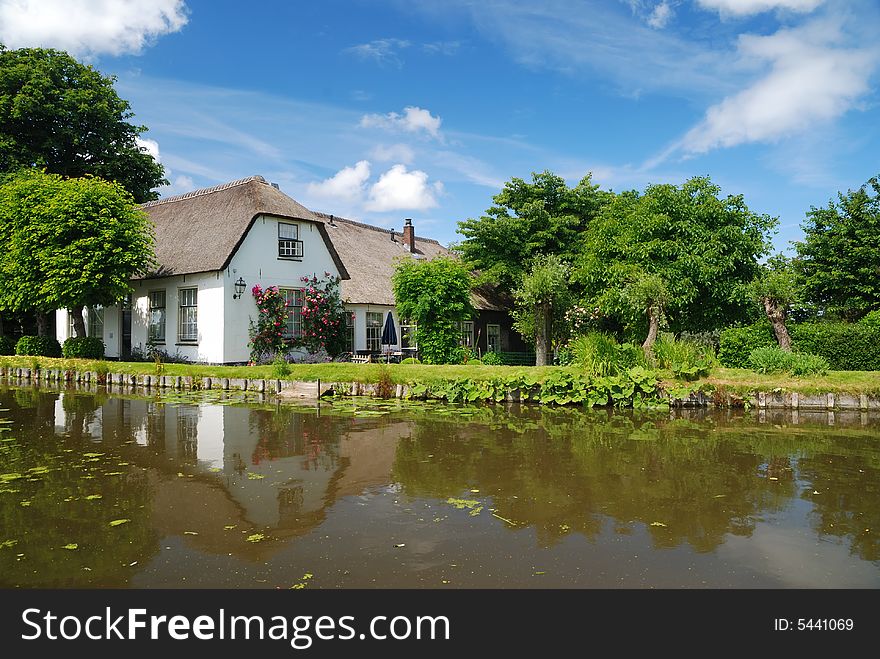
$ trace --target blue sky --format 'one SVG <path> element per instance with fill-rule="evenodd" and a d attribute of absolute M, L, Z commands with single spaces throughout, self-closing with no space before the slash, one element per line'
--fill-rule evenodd
<path fill-rule="evenodd" d="M 880 4 L 875 0 L 553 0 L 531 3 L 508 0 L 325 0 L 316 3 L 268 1 L 247 4 L 227 0 L 0 0 L 0 41 L 11 47 L 40 46 L 63 48 L 117 78 L 118 93 L 131 102 L 136 121 L 149 127 L 146 146 L 161 158 L 172 184 L 164 196 L 260 173 L 308 207 L 397 229 L 412 216 L 419 232 L 447 243 L 456 240 L 456 222 L 481 215 L 506 180 L 548 169 L 574 183 L 589 172 L 602 187 L 620 190 L 708 175 L 728 194 L 743 194 L 751 209 L 780 218 L 777 248 L 798 237 L 806 210 L 880 173 L 880 124 L 877 105 L 880 64 Z"/>

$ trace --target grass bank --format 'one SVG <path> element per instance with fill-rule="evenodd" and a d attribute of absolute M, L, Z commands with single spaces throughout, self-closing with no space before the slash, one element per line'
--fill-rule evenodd
<path fill-rule="evenodd" d="M 274 366 L 217 366 L 194 364 L 164 364 L 162 375 L 231 378 L 303 380 L 307 381 L 376 383 L 385 368 L 394 384 L 420 383 L 425 385 L 459 379 L 481 381 L 529 375 L 541 382 L 551 373 L 564 372 L 574 374 L 579 371 L 574 367 L 539 367 L 517 366 L 391 364 L 324 363 L 320 364 L 290 364 L 290 373 L 279 379 Z M 689 385 L 694 389 L 709 391 L 720 389 L 742 395 L 752 392 L 780 390 L 807 394 L 830 393 L 844 393 L 880 395 L 880 371 L 833 371 L 823 375 L 796 377 L 785 374 L 761 374 L 745 369 L 716 368 L 707 376 Z M 42 368 L 76 371 L 105 371 L 135 375 L 158 374 L 154 362 L 123 362 L 36 357 L 0 356 L 0 365 L 16 368 L 34 368 L 35 362 Z M 683 385 L 671 373 L 660 371 L 662 384 L 674 387 Z"/>

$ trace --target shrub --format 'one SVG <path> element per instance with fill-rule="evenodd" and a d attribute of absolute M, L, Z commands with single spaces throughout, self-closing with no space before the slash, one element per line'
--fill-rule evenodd
<path fill-rule="evenodd" d="M 880 330 L 880 310 L 876 310 L 870 312 L 858 321 L 858 324 Z"/>
<path fill-rule="evenodd" d="M 754 348 L 778 346 L 771 325 L 766 322 L 759 322 L 752 325 L 725 329 L 720 333 L 719 342 L 718 358 L 722 366 L 733 368 L 747 368 L 749 357 Z"/>
<path fill-rule="evenodd" d="M 659 367 L 670 369 L 677 378 L 688 380 L 693 380 L 708 374 L 712 367 L 717 365 L 717 359 L 710 343 L 699 344 L 693 341 L 677 340 L 670 335 L 657 342 L 654 347 L 655 359 Z"/>
<path fill-rule="evenodd" d="M 375 396 L 379 398 L 386 399 L 393 397 L 395 390 L 391 375 L 390 370 L 387 366 L 381 366 L 379 374 L 379 378 L 375 386 L 374 391 Z"/>
<path fill-rule="evenodd" d="M 15 355 L 26 355 L 52 357 L 61 357 L 62 353 L 61 346 L 55 338 L 44 336 L 22 336 L 15 345 Z"/>
<path fill-rule="evenodd" d="M 794 349 L 799 352 L 816 354 L 826 358 L 832 370 L 860 370 L 869 371 L 880 370 L 880 328 L 872 328 L 870 318 L 867 323 L 819 322 L 793 325 L 790 329 Z"/>
<path fill-rule="evenodd" d="M 0 355 L 15 355 L 15 343 L 11 337 L 0 336 Z"/>
<path fill-rule="evenodd" d="M 62 348 L 62 353 L 65 358 L 104 359 L 105 346 L 102 340 L 96 337 L 70 337 L 64 341 Z"/>
<path fill-rule="evenodd" d="M 481 365 L 484 363 L 479 359 L 471 359 L 467 361 L 467 365 Z"/>
<path fill-rule="evenodd" d="M 790 373 L 795 376 L 820 375 L 826 374 L 830 367 L 828 360 L 821 356 L 807 353 L 794 353 L 790 369 Z"/>
<path fill-rule="evenodd" d="M 749 368 L 759 373 L 763 374 L 780 372 L 789 370 L 793 362 L 792 353 L 784 351 L 777 345 L 773 346 L 760 347 L 753 349 L 749 355 L 747 363 Z"/>
<path fill-rule="evenodd" d="M 503 361 L 501 355 L 497 352 L 491 351 L 484 354 L 482 358 L 482 364 L 487 365 L 496 366 L 503 365 Z"/>
<path fill-rule="evenodd" d="M 601 377 L 616 374 L 618 370 L 618 345 L 616 339 L 611 335 L 595 331 L 591 331 L 574 339 L 570 344 L 575 364 L 583 369 L 586 374 L 596 377 Z"/>
<path fill-rule="evenodd" d="M 418 364 L 422 363 L 416 358 L 411 357 L 403 359 L 400 363 L 403 364 Z"/>
<path fill-rule="evenodd" d="M 277 379 L 282 379 L 291 374 L 291 369 L 287 361 L 280 355 L 272 362 L 272 370 L 273 376 Z"/>

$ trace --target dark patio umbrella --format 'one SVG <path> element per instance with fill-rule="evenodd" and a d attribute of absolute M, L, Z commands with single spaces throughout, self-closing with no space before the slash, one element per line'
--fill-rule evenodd
<path fill-rule="evenodd" d="M 387 315 L 383 330 L 381 337 L 381 345 L 397 345 L 397 333 L 391 311 Z"/>

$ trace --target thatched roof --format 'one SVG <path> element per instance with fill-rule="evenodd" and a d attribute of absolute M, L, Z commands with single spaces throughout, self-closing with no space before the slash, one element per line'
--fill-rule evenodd
<path fill-rule="evenodd" d="M 393 306 L 395 302 L 392 287 L 392 279 L 396 261 L 401 258 L 420 258 L 431 259 L 441 256 L 448 256 L 452 253 L 437 241 L 415 235 L 415 250 L 412 254 L 405 245 L 403 233 L 316 211 L 315 216 L 325 222 L 326 229 L 350 275 L 350 279 L 341 283 L 341 295 L 344 301 L 357 304 L 372 304 Z M 472 293 L 474 307 L 482 310 L 505 309 L 510 307 L 494 293 L 490 286 L 481 286 Z"/>
<path fill-rule="evenodd" d="M 155 252 L 160 268 L 146 278 L 222 270 L 226 268 L 258 215 L 264 214 L 316 224 L 342 278 L 347 279 L 348 273 L 327 233 L 324 223 L 306 208 L 270 184 L 262 176 L 253 176 L 217 186 L 148 202 L 142 205 L 155 227 Z"/>

